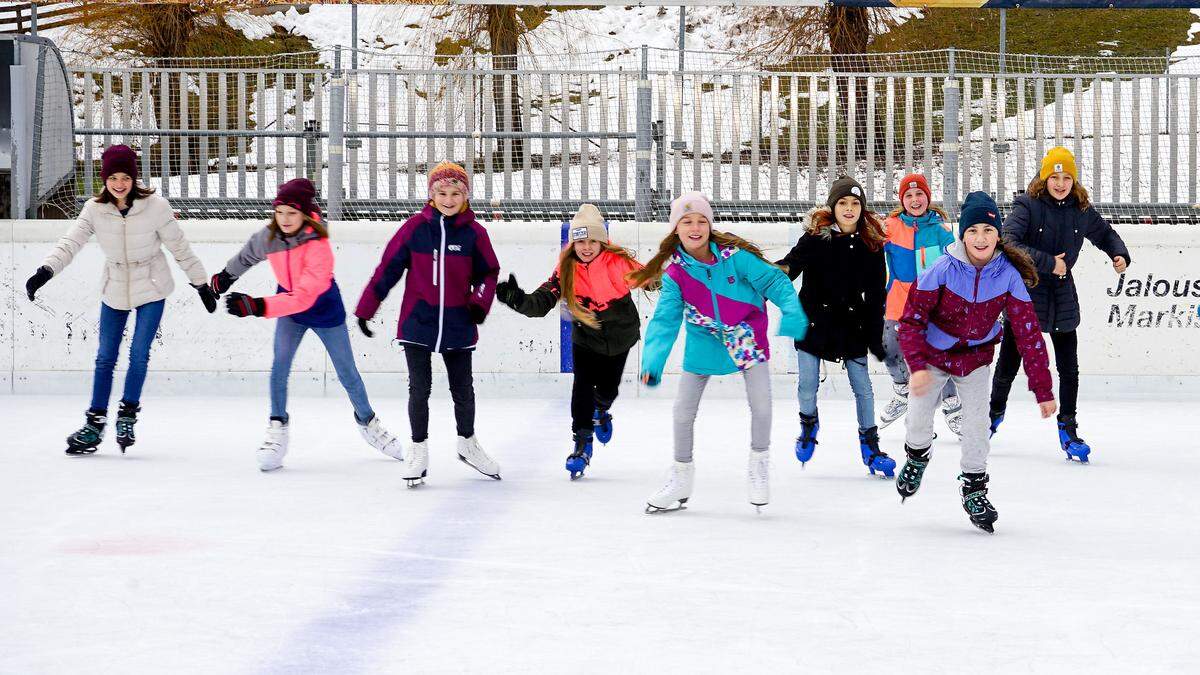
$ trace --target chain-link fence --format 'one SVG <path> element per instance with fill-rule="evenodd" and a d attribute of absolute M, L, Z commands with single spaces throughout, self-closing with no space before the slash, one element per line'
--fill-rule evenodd
<path fill-rule="evenodd" d="M 98 158 L 104 146 L 123 141 L 141 150 L 143 182 L 159 188 L 186 217 L 261 215 L 279 183 L 300 175 L 314 179 L 331 214 L 345 218 L 399 218 L 423 204 L 427 169 L 442 158 L 462 162 L 471 174 L 474 209 L 505 218 L 558 219 L 586 200 L 598 203 L 612 219 L 662 219 L 673 195 L 691 188 L 708 192 L 722 216 L 743 219 L 795 219 L 821 200 L 830 182 L 844 173 L 860 179 L 878 211 L 892 205 L 897 178 L 914 169 L 928 174 L 936 198 L 951 209 L 968 190 L 984 189 L 1005 203 L 1034 176 L 1046 148 L 1064 144 L 1076 154 L 1081 180 L 1107 215 L 1127 219 L 1197 219 L 1200 65 L 1196 59 L 1006 55 L 950 50 L 888 54 L 777 57 L 643 48 L 620 52 L 527 56 L 402 56 L 367 50 L 330 50 L 268 57 L 170 60 L 139 64 L 89 65 L 68 55 L 76 123 L 76 187 L 72 207 L 99 189 Z"/>

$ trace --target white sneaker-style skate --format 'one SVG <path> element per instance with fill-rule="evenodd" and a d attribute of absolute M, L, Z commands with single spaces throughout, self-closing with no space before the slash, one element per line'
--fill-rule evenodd
<path fill-rule="evenodd" d="M 499 464 L 487 455 L 477 441 L 477 435 L 469 438 L 458 437 L 458 456 L 460 460 L 478 471 L 482 474 L 496 480 L 501 480 Z"/>
<path fill-rule="evenodd" d="M 427 440 L 412 444 L 402 460 L 401 475 L 410 489 L 423 484 L 427 473 L 429 457 Z"/>
<path fill-rule="evenodd" d="M 947 425 L 953 433 L 960 438 L 962 437 L 961 425 L 962 423 L 962 407 L 959 397 L 955 395 L 942 400 L 941 407 Z"/>
<path fill-rule="evenodd" d="M 761 507 L 767 505 L 770 500 L 769 475 L 769 451 L 756 452 L 752 450 L 749 455 L 748 470 L 748 490 L 749 502 L 756 507 L 757 511 L 761 513 Z"/>
<path fill-rule="evenodd" d="M 265 439 L 256 452 L 256 457 L 261 471 L 266 472 L 275 470 L 282 467 L 284 457 L 288 450 L 288 426 L 279 420 L 271 420 L 266 435 Z"/>
<path fill-rule="evenodd" d="M 669 470 L 666 483 L 647 499 L 646 513 L 666 512 L 684 509 L 692 493 L 694 478 L 694 463 L 690 462 L 685 463 L 676 461 Z"/>
<path fill-rule="evenodd" d="M 878 427 L 882 429 L 905 415 L 908 408 L 908 400 L 909 388 L 906 383 L 893 383 L 894 396 L 885 406 L 883 411 L 880 415 Z"/>
<path fill-rule="evenodd" d="M 382 426 L 377 415 L 372 417 L 369 423 L 365 425 L 359 425 L 360 432 L 366 442 L 383 454 L 398 460 L 403 460 L 403 449 L 401 440 L 392 434 Z"/>

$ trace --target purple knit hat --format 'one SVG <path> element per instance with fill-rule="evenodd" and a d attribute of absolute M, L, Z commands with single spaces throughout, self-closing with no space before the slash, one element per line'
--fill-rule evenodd
<path fill-rule="evenodd" d="M 297 178 L 286 182 L 279 186 L 276 197 L 273 202 L 273 206 L 285 205 L 297 209 L 315 219 L 320 219 L 320 210 L 315 200 L 316 194 L 315 188 L 312 182 L 305 178 Z"/>
<path fill-rule="evenodd" d="M 138 160 L 137 153 L 126 145 L 115 145 L 109 147 L 102 153 L 100 177 L 105 180 L 112 174 L 120 172 L 125 173 L 136 181 Z"/>

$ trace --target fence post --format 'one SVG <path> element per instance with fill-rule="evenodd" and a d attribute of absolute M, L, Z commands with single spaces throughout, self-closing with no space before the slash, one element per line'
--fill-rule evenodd
<path fill-rule="evenodd" d="M 319 182 L 318 179 L 320 168 L 317 163 L 318 145 L 318 135 L 320 131 L 319 123 L 315 120 L 305 120 L 305 173 L 307 178 L 315 184 Z"/>
<path fill-rule="evenodd" d="M 960 108 L 959 93 L 960 87 L 955 75 L 955 48 L 949 48 L 948 74 L 944 82 L 943 140 L 942 144 L 943 160 L 943 206 L 951 220 L 956 220 L 958 215 L 959 193 L 958 176 Z"/>
<path fill-rule="evenodd" d="M 654 170 L 655 176 L 654 207 L 661 201 L 670 201 L 666 186 L 666 168 L 667 158 L 665 138 L 665 121 L 660 120 L 652 123 L 652 139 L 654 146 L 655 166 Z"/>
<path fill-rule="evenodd" d="M 331 80 L 328 147 L 329 163 L 329 173 L 327 183 L 327 201 L 329 220 L 339 220 L 342 216 L 343 186 L 344 112 L 346 80 L 341 67 L 341 48 L 337 47 L 334 57 L 334 72 Z"/>
<path fill-rule="evenodd" d="M 653 219 L 652 196 L 653 189 L 650 176 L 650 167 L 652 147 L 651 93 L 648 75 L 648 49 L 644 44 L 641 48 L 641 66 L 637 89 L 636 116 L 635 191 L 635 220 L 642 222 L 649 222 Z"/>

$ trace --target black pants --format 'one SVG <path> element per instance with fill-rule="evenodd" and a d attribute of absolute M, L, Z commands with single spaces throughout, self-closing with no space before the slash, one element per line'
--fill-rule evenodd
<path fill-rule="evenodd" d="M 428 436 L 429 414 L 429 402 L 432 384 L 432 351 L 424 347 L 405 344 L 404 348 L 409 374 L 409 392 L 408 411 L 413 443 L 425 441 Z M 442 357 L 447 370 L 458 436 L 468 438 L 474 435 L 475 403 L 472 370 L 472 350 L 442 352 Z"/>
<path fill-rule="evenodd" d="M 1078 347 L 1077 331 L 1066 332 L 1051 332 L 1047 334 L 1054 348 L 1055 365 L 1059 378 L 1059 394 L 1058 401 L 1060 417 L 1075 416 L 1079 386 Z M 1022 360 L 1011 328 L 1006 322 L 992 386 L 990 407 L 993 414 L 1005 411 L 1009 394 Z"/>
<path fill-rule="evenodd" d="M 620 381 L 629 351 L 617 355 L 606 356 L 575 344 L 573 348 L 574 362 L 574 376 L 571 401 L 572 431 L 586 430 L 590 433 L 593 426 L 593 413 L 596 408 L 606 412 L 617 397 Z"/>

